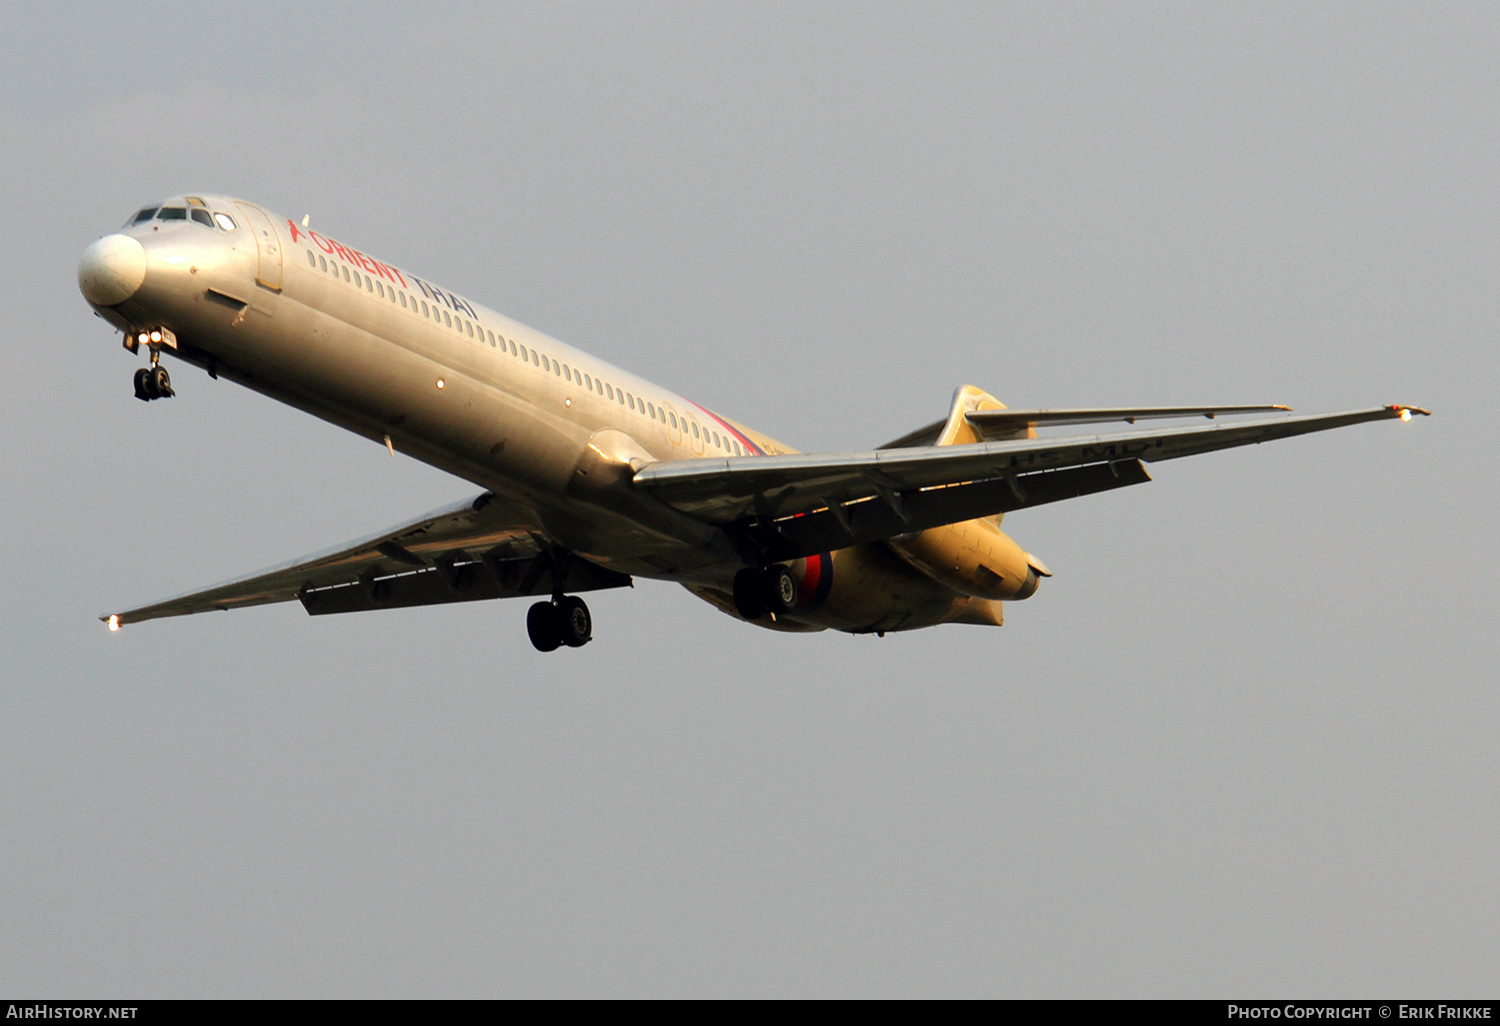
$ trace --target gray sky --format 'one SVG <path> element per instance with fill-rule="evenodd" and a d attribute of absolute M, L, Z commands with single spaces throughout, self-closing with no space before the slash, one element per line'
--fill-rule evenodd
<path fill-rule="evenodd" d="M 36 6 L 9 11 L 0 48 L 0 175 L 8 202 L 0 321 L 11 352 L 1 458 L 0 992 L 63 996 L 960 995 L 1017 996 L 1494 996 L 1500 948 L 1497 643 L 1494 426 L 1500 137 L 1494 5 L 755 4 L 252 5 Z M 890 637 L 782 636 L 737 624 L 675 587 L 649 582 L 592 597 L 597 640 L 584 650 L 541 657 L 525 641 L 523 601 L 316 619 L 289 605 L 104 631 L 97 613 L 209 583 L 376 530 L 476 490 L 289 409 L 184 368 L 170 404 L 131 398 L 132 360 L 76 293 L 77 255 L 139 205 L 187 189 L 252 197 L 806 449 L 869 447 L 938 417 L 965 381 L 1024 406 L 1283 401 L 1309 413 L 1400 401 L 1433 406 L 1431 421 L 1370 425 L 1154 467 L 1155 484 L 1009 516 L 1006 528 L 1057 573 L 998 630 L 955 626 Z"/>

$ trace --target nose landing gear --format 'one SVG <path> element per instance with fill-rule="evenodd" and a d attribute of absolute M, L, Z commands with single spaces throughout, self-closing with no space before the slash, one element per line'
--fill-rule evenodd
<path fill-rule="evenodd" d="M 161 345 L 167 345 L 175 349 L 177 345 L 176 335 L 166 327 L 138 332 L 126 332 L 124 345 L 126 349 L 133 353 L 137 352 L 141 344 L 147 345 L 150 353 L 150 367 L 137 369 L 134 378 L 134 391 L 136 398 L 147 401 L 175 396 L 167 370 L 159 365 Z"/>
<path fill-rule="evenodd" d="M 164 367 L 154 365 L 150 367 L 137 369 L 134 376 L 134 389 L 136 398 L 147 401 L 175 396 L 168 371 Z"/>

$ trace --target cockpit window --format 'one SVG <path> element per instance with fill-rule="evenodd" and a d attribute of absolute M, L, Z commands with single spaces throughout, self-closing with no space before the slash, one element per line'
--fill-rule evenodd
<path fill-rule="evenodd" d="M 216 211 L 213 215 L 219 226 L 226 232 L 235 230 L 236 226 L 235 222 L 231 216 L 227 214 Z"/>
<path fill-rule="evenodd" d="M 190 211 L 191 220 L 214 229 L 214 223 L 207 210 L 195 208 Z"/>
<path fill-rule="evenodd" d="M 187 220 L 187 210 L 183 207 L 162 207 L 158 216 L 160 220 Z"/>
<path fill-rule="evenodd" d="M 157 213 L 157 208 L 152 207 L 140 210 L 134 217 L 130 223 L 137 224 L 150 220 Z"/>

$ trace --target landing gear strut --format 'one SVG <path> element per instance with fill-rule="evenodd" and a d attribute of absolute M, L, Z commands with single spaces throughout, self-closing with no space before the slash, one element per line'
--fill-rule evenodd
<path fill-rule="evenodd" d="M 733 595 L 737 612 L 746 620 L 757 620 L 770 613 L 780 615 L 790 613 L 796 606 L 798 587 L 794 577 L 785 565 L 776 564 L 766 568 L 745 568 L 738 572 L 733 581 Z"/>
<path fill-rule="evenodd" d="M 165 367 L 159 365 L 160 355 L 159 351 L 154 344 L 151 348 L 151 366 L 136 370 L 134 377 L 134 389 L 136 398 L 146 401 L 171 397 L 175 395 L 168 372 Z"/>
<path fill-rule="evenodd" d="M 578 649 L 592 639 L 592 618 L 586 603 L 576 596 L 561 596 L 549 602 L 539 602 L 530 607 L 527 618 L 528 636 L 537 651 L 550 652 L 564 645 Z"/>

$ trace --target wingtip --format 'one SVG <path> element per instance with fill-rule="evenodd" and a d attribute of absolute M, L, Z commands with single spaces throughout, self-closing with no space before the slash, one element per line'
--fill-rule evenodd
<path fill-rule="evenodd" d="M 1401 404 L 1389 404 L 1387 408 L 1396 416 L 1405 421 L 1410 420 L 1413 415 L 1427 416 L 1431 416 L 1431 411 L 1423 408 Z"/>
<path fill-rule="evenodd" d="M 116 632 L 120 629 L 121 623 L 119 614 L 107 614 L 99 617 L 100 620 L 105 623 L 111 632 Z"/>

